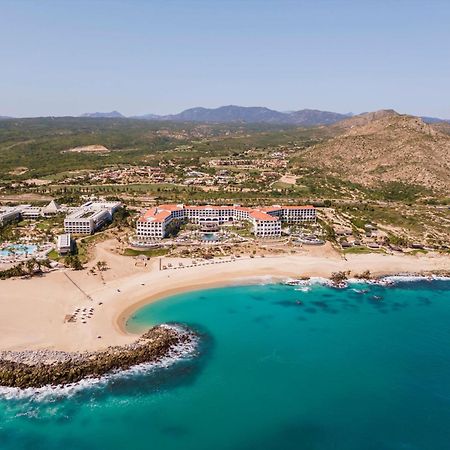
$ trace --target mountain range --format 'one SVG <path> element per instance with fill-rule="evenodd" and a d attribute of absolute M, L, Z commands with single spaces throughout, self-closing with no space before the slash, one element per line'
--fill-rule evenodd
<path fill-rule="evenodd" d="M 352 113 L 345 114 L 333 112 L 310 109 L 305 109 L 294 111 L 282 112 L 265 107 L 247 107 L 231 105 L 214 108 L 195 107 L 187 109 L 177 114 L 162 115 L 152 114 L 137 115 L 128 117 L 129 118 L 144 120 L 155 121 L 193 122 L 208 123 L 266 123 L 271 124 L 307 126 L 330 125 L 352 117 Z M 103 118 L 127 118 L 117 111 L 103 113 L 99 112 L 91 113 L 85 113 L 80 117 Z M 426 116 L 420 118 L 426 123 L 432 124 L 440 122 L 446 122 L 450 123 L 450 120 Z M 358 116 L 364 115 L 364 112 Z"/>
<path fill-rule="evenodd" d="M 282 112 L 263 107 L 245 107 L 233 105 L 229 105 L 216 108 L 211 108 L 197 107 L 188 109 L 176 114 L 164 115 L 148 114 L 129 117 L 142 120 L 159 121 L 188 122 L 215 123 L 253 123 L 286 124 L 304 126 L 328 125 L 344 119 L 351 116 L 351 114 L 341 114 L 332 112 L 306 109 L 289 112 Z M 98 112 L 92 113 L 85 113 L 80 117 L 99 118 L 124 118 L 126 117 L 117 111 L 102 113 Z"/>
<path fill-rule="evenodd" d="M 306 109 L 292 112 L 282 112 L 263 107 L 246 107 L 230 105 L 217 108 L 205 108 L 201 107 L 191 108 L 177 114 L 162 116 L 148 115 L 135 118 L 155 120 L 161 120 L 191 122 L 216 123 L 233 123 L 231 122 L 252 123 L 287 124 L 308 126 L 317 125 L 324 125 L 331 124 L 349 117 L 349 115 L 325 111 L 313 110 Z"/>
<path fill-rule="evenodd" d="M 102 112 L 84 113 L 79 117 L 88 118 L 103 118 L 124 119 L 128 118 L 133 119 L 153 121 L 192 122 L 207 123 L 264 123 L 278 125 L 310 126 L 329 125 L 339 122 L 353 116 L 352 113 L 345 114 L 333 112 L 310 109 L 305 109 L 294 111 L 282 112 L 265 107 L 247 107 L 231 105 L 214 108 L 194 107 L 183 111 L 177 114 L 162 115 L 152 114 L 137 115 L 128 117 L 115 110 L 110 112 Z M 440 118 L 424 116 L 420 118 L 426 123 L 435 124 L 433 123 L 444 122 L 450 123 L 450 120 L 440 119 Z M 0 120 L 12 119 L 10 117 L 0 116 Z"/>

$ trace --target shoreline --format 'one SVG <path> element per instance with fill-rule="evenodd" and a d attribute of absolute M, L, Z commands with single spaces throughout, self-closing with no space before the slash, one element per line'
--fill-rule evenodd
<path fill-rule="evenodd" d="M 237 283 L 233 281 L 223 282 L 211 282 L 202 284 L 190 285 L 180 288 L 167 289 L 135 303 L 129 306 L 119 314 L 116 320 L 116 325 L 120 331 L 125 335 L 134 334 L 127 329 L 127 323 L 132 316 L 142 308 L 170 297 L 185 293 L 231 287 L 248 286 L 261 285 L 264 278 L 273 280 L 265 284 L 278 284 L 283 282 L 287 278 L 282 276 L 268 276 L 253 277 L 243 278 L 241 282 Z M 399 281 L 450 281 L 450 275 L 444 275 L 433 273 L 420 274 L 414 273 L 388 273 L 371 277 L 370 279 L 356 278 L 350 278 L 347 280 L 348 284 L 364 283 L 369 284 L 371 280 L 375 285 L 377 281 L 387 279 L 393 279 L 394 284 Z M 312 285 L 319 284 L 331 286 L 326 282 L 330 281 L 330 277 L 310 277 L 306 282 Z M 323 280 L 323 282 L 317 281 L 318 279 Z M 334 287 L 340 289 L 340 287 Z"/>
<path fill-rule="evenodd" d="M 70 352 L 46 350 L 12 351 L 0 351 L 0 388 L 25 390 L 48 388 L 62 388 L 75 385 L 83 381 L 99 380 L 106 376 L 122 373 L 144 364 L 156 364 L 169 357 L 174 361 L 186 356 L 183 352 L 178 354 L 175 350 L 180 346 L 196 346 L 197 335 L 193 330 L 182 324 L 155 324 L 143 334 L 131 333 L 126 327 L 127 320 L 142 307 L 180 293 L 207 290 L 224 287 L 275 284 L 286 282 L 286 277 L 256 276 L 221 283 L 213 282 L 186 286 L 182 288 L 168 289 L 130 306 L 120 314 L 123 321 L 118 323 L 119 329 L 125 335 L 138 337 L 129 345 L 109 347 L 105 350 L 90 352 Z M 301 280 L 303 286 L 321 285 L 344 290 L 353 284 L 378 284 L 382 286 L 394 286 L 397 282 L 434 281 L 450 281 L 450 273 L 445 274 L 425 273 L 409 273 L 385 274 L 369 278 L 348 278 L 345 287 L 330 283 L 330 278 L 316 277 Z"/>
<path fill-rule="evenodd" d="M 170 356 L 178 347 L 193 345 L 196 339 L 195 333 L 186 327 L 177 325 L 163 325 L 151 327 L 132 343 L 124 346 L 108 347 L 105 351 L 73 353 L 41 350 L 33 351 L 16 352 L 12 351 L 0 352 L 0 387 L 22 389 L 50 387 L 62 387 L 75 384 L 85 380 L 95 380 L 111 374 L 128 370 L 142 364 L 155 364 Z"/>
<path fill-rule="evenodd" d="M 407 273 L 413 275 L 448 274 L 450 266 L 450 255 L 435 255 L 417 256 L 373 254 L 355 255 L 344 259 L 338 254 L 329 252 L 325 254 L 300 254 L 238 259 L 221 258 L 196 266 L 180 267 L 179 262 L 187 260 L 163 259 L 173 264 L 173 269 L 159 270 L 159 260 L 155 259 L 146 267 L 135 267 L 134 259 L 113 253 L 110 248 L 111 242 L 99 244 L 96 249 L 96 260 L 107 260 L 109 268 L 101 277 L 90 275 L 88 271 L 58 271 L 30 279 L 0 280 L 0 350 L 18 351 L 47 349 L 71 352 L 85 352 L 103 350 L 111 346 L 122 346 L 133 342 L 138 336 L 126 330 L 126 324 L 131 315 L 143 306 L 183 292 L 239 285 L 257 284 L 267 280 L 280 281 L 287 278 L 314 277 L 329 278 L 332 272 L 350 271 L 349 279 L 369 269 L 373 278 Z M 76 314 L 76 319 L 72 321 L 66 319 Z"/>
<path fill-rule="evenodd" d="M 136 302 L 128 307 L 123 311 L 119 313 L 115 324 L 122 333 L 126 334 L 130 334 L 126 327 L 127 322 L 135 312 L 146 306 L 176 295 L 191 292 L 238 286 L 258 285 L 263 278 L 270 278 L 275 281 L 276 278 L 279 278 L 278 282 L 283 281 L 283 276 L 278 277 L 267 275 L 262 276 L 244 277 L 238 282 L 235 280 L 221 281 L 214 281 L 182 286 L 184 287 L 170 288 L 166 289 Z"/>

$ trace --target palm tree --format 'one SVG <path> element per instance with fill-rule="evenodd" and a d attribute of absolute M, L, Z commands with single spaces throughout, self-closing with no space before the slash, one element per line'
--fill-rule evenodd
<path fill-rule="evenodd" d="M 24 269 L 24 264 L 25 263 L 21 262 L 16 266 L 13 268 L 16 269 L 16 276 L 21 276 L 25 274 Z"/>
<path fill-rule="evenodd" d="M 106 261 L 98 261 L 97 263 L 97 267 L 99 271 L 103 271 L 107 270 L 108 267 Z"/>
<path fill-rule="evenodd" d="M 72 266 L 74 270 L 81 270 L 84 268 L 82 263 L 77 255 L 75 255 L 72 259 Z"/>
<path fill-rule="evenodd" d="M 26 262 L 26 266 L 29 276 L 33 276 L 35 271 L 35 266 L 37 262 L 35 258 L 34 257 L 29 259 Z"/>
<path fill-rule="evenodd" d="M 50 268 L 51 266 L 51 261 L 47 258 L 38 262 L 40 263 L 40 264 L 45 267 Z"/>

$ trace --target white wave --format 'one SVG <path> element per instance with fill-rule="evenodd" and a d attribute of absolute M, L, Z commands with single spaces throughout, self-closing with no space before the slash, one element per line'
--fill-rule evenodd
<path fill-rule="evenodd" d="M 303 287 L 296 288 L 295 291 L 308 292 L 312 289 L 311 288 L 307 286 L 303 286 Z"/>
<path fill-rule="evenodd" d="M 350 278 L 346 281 L 350 284 L 362 284 L 367 282 L 367 280 L 365 279 L 354 278 Z"/>
<path fill-rule="evenodd" d="M 404 282 L 425 281 L 450 281 L 450 277 L 434 275 L 427 276 L 421 275 L 401 274 L 397 274 L 399 275 L 395 275 L 383 277 L 380 279 L 395 282 Z"/>
<path fill-rule="evenodd" d="M 375 278 L 371 279 L 350 279 L 346 282 L 351 285 L 359 285 L 363 284 L 367 285 L 386 286 L 390 286 L 395 284 L 395 282 L 391 280 L 389 280 L 382 278 Z"/>
<path fill-rule="evenodd" d="M 295 286 L 303 286 L 305 287 L 317 285 L 326 286 L 331 286 L 332 284 L 331 280 L 327 278 L 321 277 L 312 277 L 308 279 L 301 279 L 287 278 L 283 280 L 283 284 Z"/>
<path fill-rule="evenodd" d="M 235 278 L 233 285 L 238 286 L 246 285 L 250 283 L 250 284 L 255 285 L 268 285 L 275 284 L 279 283 L 280 279 L 271 275 L 262 275 L 260 276 L 259 276 Z"/>
<path fill-rule="evenodd" d="M 441 276 L 433 275 L 430 277 L 434 280 L 439 281 L 450 281 L 450 277 L 448 276 Z"/>
<path fill-rule="evenodd" d="M 384 286 L 390 286 L 394 285 L 399 282 L 405 282 L 428 281 L 450 281 L 450 277 L 440 276 L 434 275 L 426 276 L 422 275 L 402 274 L 396 274 L 398 275 L 393 275 L 370 279 L 360 279 L 352 278 L 348 280 L 348 284 L 364 284 Z"/>
<path fill-rule="evenodd" d="M 299 279 L 289 278 L 282 281 L 282 284 L 290 286 L 310 286 L 310 282 L 309 279 Z"/>
<path fill-rule="evenodd" d="M 427 279 L 427 277 L 411 275 L 391 275 L 393 276 L 388 276 L 380 278 L 380 280 L 384 280 L 394 282 L 406 282 L 419 281 Z"/>
<path fill-rule="evenodd" d="M 0 386 L 0 399 L 9 400 L 29 400 L 41 402 L 50 402 L 55 401 L 62 397 L 71 397 L 83 390 L 90 389 L 100 388 L 117 379 L 127 378 L 142 374 L 147 374 L 153 371 L 168 368 L 178 361 L 188 359 L 195 356 L 198 347 L 199 339 L 196 335 L 189 334 L 190 339 L 185 342 L 181 342 L 171 348 L 167 355 L 161 358 L 157 361 L 139 364 L 124 370 L 117 370 L 97 378 L 88 377 L 75 383 L 55 386 L 49 385 L 37 388 L 27 388 L 23 389 L 14 387 L 4 387 Z M 187 333 L 185 329 L 176 325 L 169 325 L 165 324 L 160 326 L 172 328 L 185 334 Z"/>
<path fill-rule="evenodd" d="M 330 279 L 322 277 L 311 277 L 310 280 L 310 284 L 312 285 L 316 285 L 331 286 L 331 284 L 332 284 Z"/>
<path fill-rule="evenodd" d="M 357 289 L 353 288 L 352 291 L 359 294 L 365 294 L 369 292 L 369 290 L 367 289 Z"/>
<path fill-rule="evenodd" d="M 450 277 L 434 275 L 428 276 L 404 274 L 399 274 L 397 275 L 385 276 L 377 278 L 368 279 L 350 278 L 346 281 L 349 284 L 370 284 L 384 286 L 392 285 L 398 282 L 421 281 L 450 281 Z M 322 277 L 312 277 L 308 280 L 303 280 L 298 284 L 306 286 L 313 285 L 332 286 L 332 283 L 330 279 Z M 296 281 L 295 279 L 289 278 L 284 282 Z"/>

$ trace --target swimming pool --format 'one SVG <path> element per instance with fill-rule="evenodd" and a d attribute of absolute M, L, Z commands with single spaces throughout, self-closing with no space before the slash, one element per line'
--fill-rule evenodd
<path fill-rule="evenodd" d="M 204 233 L 202 239 L 203 241 L 210 242 L 215 242 L 219 240 L 216 234 L 214 233 Z"/>
<path fill-rule="evenodd" d="M 16 255 L 22 256 L 25 255 L 30 255 L 34 254 L 37 250 L 38 249 L 36 245 L 13 244 L 12 244 L 3 249 L 0 250 L 0 257 L 6 257 Z"/>

